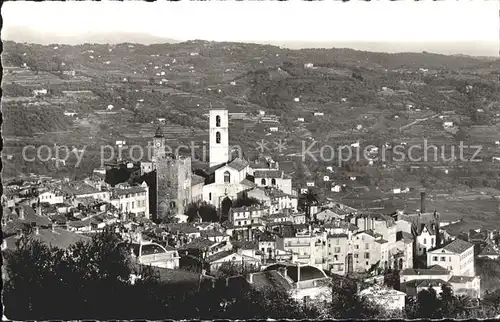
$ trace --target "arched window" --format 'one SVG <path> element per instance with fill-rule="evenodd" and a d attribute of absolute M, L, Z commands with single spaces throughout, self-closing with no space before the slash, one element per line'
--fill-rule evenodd
<path fill-rule="evenodd" d="M 262 178 L 264 179 L 261 179 L 261 183 L 262 185 L 266 185 L 266 179 Z"/>
<path fill-rule="evenodd" d="M 224 174 L 224 183 L 230 183 L 230 173 L 227 171 L 225 171 Z"/>
<path fill-rule="evenodd" d="M 276 179 L 272 178 L 271 183 L 272 185 L 276 185 Z"/>
<path fill-rule="evenodd" d="M 220 144 L 221 142 L 221 136 L 220 132 L 216 132 L 216 143 Z"/>
<path fill-rule="evenodd" d="M 221 125 L 221 119 L 219 115 L 217 115 L 216 118 L 216 127 L 220 127 Z"/>

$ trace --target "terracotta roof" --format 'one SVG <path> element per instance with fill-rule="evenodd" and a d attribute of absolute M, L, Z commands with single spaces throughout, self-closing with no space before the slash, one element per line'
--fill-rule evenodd
<path fill-rule="evenodd" d="M 427 269 L 422 269 L 408 268 L 401 271 L 400 275 L 448 275 L 449 271 L 437 265 Z"/>
<path fill-rule="evenodd" d="M 450 243 L 441 248 L 451 252 L 458 253 L 462 253 L 472 247 L 474 245 L 470 243 L 457 238 L 458 239 L 456 239 Z"/>
<path fill-rule="evenodd" d="M 232 241 L 233 246 L 240 249 L 258 249 L 258 243 L 254 241 Z"/>
<path fill-rule="evenodd" d="M 281 274 L 274 270 L 265 271 L 252 274 L 252 281 L 251 285 L 257 289 L 262 289 L 285 290 L 285 291 L 291 289 L 292 286 L 290 284 Z"/>
<path fill-rule="evenodd" d="M 249 164 L 247 161 L 240 158 L 235 158 L 235 159 L 228 163 L 227 165 L 232 168 L 238 171 L 240 171 L 247 167 Z"/>
<path fill-rule="evenodd" d="M 255 171 L 254 173 L 254 177 L 257 178 L 282 178 L 283 176 L 283 171 L 279 170 L 267 170 L 265 171 Z"/>
<path fill-rule="evenodd" d="M 255 183 L 251 181 L 246 178 L 244 179 L 239 183 L 241 184 L 249 187 L 252 188 L 256 187 L 256 184 Z"/>
<path fill-rule="evenodd" d="M 479 256 L 499 256 L 500 254 L 500 253 L 495 250 L 492 245 L 488 244 L 487 244 L 485 248 L 479 253 Z"/>
<path fill-rule="evenodd" d="M 197 185 L 198 184 L 203 183 L 205 182 L 205 178 L 196 174 L 192 174 L 191 179 L 191 186 Z"/>
<path fill-rule="evenodd" d="M 196 238 L 191 242 L 183 246 L 182 249 L 201 249 L 210 247 L 214 245 L 216 243 L 212 241 L 205 238 Z"/>
<path fill-rule="evenodd" d="M 447 282 L 441 279 L 417 279 L 409 282 L 407 282 L 407 284 L 415 287 L 421 287 L 426 288 L 431 287 L 442 286 L 448 284 Z"/>
<path fill-rule="evenodd" d="M 464 276 L 457 276 L 455 275 L 450 278 L 449 283 L 461 283 L 472 282 L 475 278 L 476 277 Z"/>
<path fill-rule="evenodd" d="M 220 259 L 222 259 L 231 255 L 238 255 L 232 250 L 226 250 L 228 251 L 224 251 L 208 256 L 207 261 L 208 262 L 214 262 Z"/>

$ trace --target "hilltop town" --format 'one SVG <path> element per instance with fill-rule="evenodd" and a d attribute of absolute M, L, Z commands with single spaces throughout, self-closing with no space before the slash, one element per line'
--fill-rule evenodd
<path fill-rule="evenodd" d="M 144 277 L 139 269 L 152 268 L 167 286 L 177 279 L 194 287 L 204 281 L 223 282 L 223 289 L 244 286 L 254 290 L 270 289 L 285 292 L 292 300 L 313 307 L 332 302 L 332 283 L 355 281 L 354 294 L 379 307 L 402 314 L 423 292 L 433 288 L 437 295 L 451 291 L 454 296 L 468 298 L 474 307 L 500 288 L 500 176 L 500 109 L 498 60 L 430 54 L 381 54 L 342 49 L 293 50 L 263 45 L 193 41 L 177 44 L 153 45 L 123 44 L 117 45 L 45 46 L 4 42 L 4 78 L 2 103 L 4 114 L 2 252 L 16 255 L 26 238 L 66 251 L 79 243 L 90 243 L 103 233 L 115 234 L 137 271 L 129 275 L 132 285 Z M 381 150 L 422 144 L 424 138 L 431 144 L 481 146 L 481 152 L 465 149 L 465 160 L 397 161 L 376 159 Z M 359 161 L 304 157 L 302 147 L 317 143 L 311 154 L 317 156 L 323 145 L 359 149 L 371 146 L 368 157 Z M 135 157 L 132 147 L 150 149 L 151 156 Z M 469 161 L 480 156 L 481 162 Z"/>

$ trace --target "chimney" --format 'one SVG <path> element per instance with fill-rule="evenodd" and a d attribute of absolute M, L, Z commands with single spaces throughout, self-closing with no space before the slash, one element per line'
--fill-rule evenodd
<path fill-rule="evenodd" d="M 54 232 L 55 232 L 55 225 L 53 224 L 51 224 L 51 231 Z"/>
<path fill-rule="evenodd" d="M 39 228 L 37 225 L 35 228 L 35 235 L 39 235 Z"/>
<path fill-rule="evenodd" d="M 421 192 L 421 202 L 420 213 L 425 213 L 426 211 L 426 192 Z"/>
<path fill-rule="evenodd" d="M 24 211 L 24 206 L 21 205 L 19 208 L 19 219 L 21 220 L 25 220 Z"/>

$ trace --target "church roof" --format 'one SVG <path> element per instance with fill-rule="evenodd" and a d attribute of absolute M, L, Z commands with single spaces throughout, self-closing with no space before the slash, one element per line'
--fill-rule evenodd
<path fill-rule="evenodd" d="M 247 167 L 250 164 L 245 160 L 242 159 L 238 157 L 236 158 L 227 164 L 230 167 L 238 171 L 240 171 Z"/>

